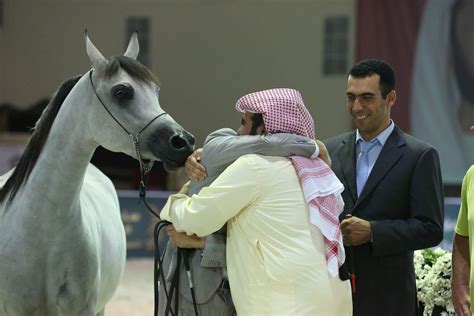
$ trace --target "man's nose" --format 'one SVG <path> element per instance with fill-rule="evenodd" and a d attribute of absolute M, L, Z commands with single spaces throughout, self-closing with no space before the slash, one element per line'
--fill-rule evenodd
<path fill-rule="evenodd" d="M 352 110 L 355 111 L 359 111 L 363 109 L 362 103 L 358 100 L 360 99 L 356 97 L 353 104 Z"/>

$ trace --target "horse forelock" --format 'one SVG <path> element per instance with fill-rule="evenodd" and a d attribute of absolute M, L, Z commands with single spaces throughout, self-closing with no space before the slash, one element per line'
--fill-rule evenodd
<path fill-rule="evenodd" d="M 105 67 L 104 73 L 106 78 L 110 78 L 114 75 L 118 73 L 119 69 L 121 68 L 127 72 L 131 77 L 136 79 L 145 83 L 154 83 L 158 86 L 160 84 L 159 80 L 149 69 L 139 62 L 134 59 L 128 57 L 122 56 L 112 56 L 109 60 Z"/>
<path fill-rule="evenodd" d="M 11 202 L 22 185 L 28 178 L 37 161 L 38 158 L 45 144 L 53 123 L 64 101 L 81 77 L 80 75 L 64 81 L 55 93 L 36 124 L 32 136 L 13 173 L 8 179 L 4 186 L 0 190 L 0 202 L 3 202 L 8 194 L 10 193 L 8 202 Z"/>

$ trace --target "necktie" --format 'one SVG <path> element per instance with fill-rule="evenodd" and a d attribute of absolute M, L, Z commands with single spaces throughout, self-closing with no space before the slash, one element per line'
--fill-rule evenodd
<path fill-rule="evenodd" d="M 379 140 L 375 139 L 370 142 L 367 142 L 362 140 L 359 144 L 360 148 L 360 152 L 357 159 L 356 166 L 356 174 L 357 190 L 357 194 L 359 197 L 363 189 L 367 180 L 369 173 L 369 154 L 372 149 L 377 145 L 378 141 Z"/>

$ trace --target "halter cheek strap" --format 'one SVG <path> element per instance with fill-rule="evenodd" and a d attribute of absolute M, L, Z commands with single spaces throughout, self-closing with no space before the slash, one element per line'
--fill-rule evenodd
<path fill-rule="evenodd" d="M 128 131 L 126 127 L 117 119 L 107 107 L 98 94 L 92 79 L 93 69 L 89 73 L 89 77 L 91 85 L 95 95 L 101 104 L 107 112 L 120 127 L 130 136 L 140 165 L 140 169 L 142 177 L 141 182 L 144 182 L 143 177 L 145 175 L 150 171 L 153 165 L 154 161 L 150 161 L 147 163 L 144 162 L 141 156 L 139 148 L 139 137 L 141 133 L 157 119 L 162 116 L 168 113 L 164 112 L 158 115 L 151 120 L 135 135 Z"/>

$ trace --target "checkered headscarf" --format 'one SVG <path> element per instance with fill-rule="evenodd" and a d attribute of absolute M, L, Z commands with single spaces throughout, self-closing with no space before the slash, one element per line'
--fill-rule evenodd
<path fill-rule="evenodd" d="M 311 223 L 319 228 L 325 239 L 325 250 L 329 273 L 333 276 L 338 276 L 338 269 L 345 260 L 345 255 L 339 221 L 340 210 L 338 209 L 336 196 L 343 191 L 344 187 L 327 164 L 319 158 L 311 159 L 292 155 L 291 159 L 300 180 L 306 200 L 309 206 Z M 262 114 L 266 132 L 271 134 L 278 133 L 290 133 L 300 135 L 315 139 L 313 119 L 305 106 L 301 95 L 296 89 L 280 88 L 255 92 L 244 96 L 237 101 L 236 108 L 240 113 L 249 112 Z"/>
<path fill-rule="evenodd" d="M 245 95 L 236 102 L 236 109 L 240 112 L 262 113 L 266 131 L 271 134 L 278 133 L 289 133 L 301 135 L 314 139 L 314 123 L 310 114 L 304 105 L 301 94 L 297 90 L 284 88 L 261 91 Z"/>

